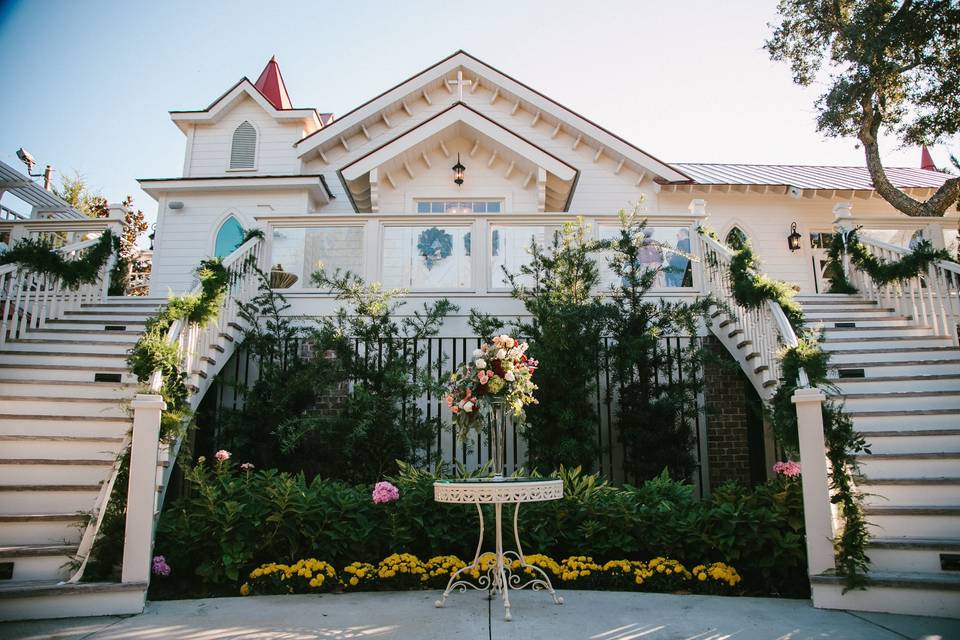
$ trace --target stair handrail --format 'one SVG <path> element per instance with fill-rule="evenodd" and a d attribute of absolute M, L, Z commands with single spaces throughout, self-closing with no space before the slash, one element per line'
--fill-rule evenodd
<path fill-rule="evenodd" d="M 960 323 L 960 264 L 951 261 L 939 260 L 930 264 L 925 272 L 904 281 L 878 284 L 865 272 L 852 263 L 845 254 L 843 264 L 849 280 L 865 298 L 881 306 L 895 309 L 899 315 L 908 316 L 912 324 L 932 327 L 935 334 L 949 336 L 955 347 L 960 345 L 958 330 Z M 886 262 L 901 260 L 910 253 L 910 249 L 864 236 L 858 236 L 857 240 L 879 259 Z M 846 229 L 841 226 L 838 231 L 846 233 Z"/>
<path fill-rule="evenodd" d="M 108 294 L 110 276 L 117 259 L 116 252 L 112 251 L 107 261 L 101 268 L 94 282 L 80 285 L 76 288 L 64 287 L 60 280 L 54 276 L 25 269 L 14 263 L 0 266 L 0 347 L 9 339 L 22 338 L 28 330 L 43 328 L 48 321 L 60 318 L 67 312 L 78 309 L 84 304 L 102 302 Z M 54 249 L 55 253 L 75 257 L 78 252 L 91 247 L 100 241 L 100 234 L 94 238 L 70 244 Z"/>
<path fill-rule="evenodd" d="M 172 323 L 166 335 L 166 344 L 178 346 L 181 365 L 188 375 L 191 413 L 196 409 L 214 375 L 229 355 L 225 350 L 219 366 L 197 355 L 202 347 L 206 353 L 216 341 L 210 338 L 210 332 L 220 333 L 220 328 L 237 320 L 238 301 L 246 301 L 252 291 L 256 289 L 256 280 L 250 276 L 255 272 L 247 266 L 252 262 L 260 268 L 265 257 L 264 244 L 260 238 L 251 238 L 223 260 L 222 264 L 230 273 L 227 292 L 220 306 L 217 318 L 202 328 L 179 319 Z M 79 582 L 82 577 L 101 526 L 121 466 L 119 456 L 114 464 L 110 477 L 103 485 L 92 513 L 93 521 L 87 525 L 76 554 L 81 560 L 79 566 L 66 582 Z M 157 514 L 165 496 L 173 464 L 163 467 L 162 475 L 155 479 L 154 486 L 160 486 L 153 512 Z M 177 438 L 173 443 L 159 445 L 155 462 L 159 465 L 161 457 L 173 462 L 179 452 L 183 438 Z M 159 395 L 163 384 L 163 371 L 157 368 L 146 383 L 150 393 Z M 121 445 L 121 451 L 126 451 L 132 440 L 132 433 L 128 433 Z M 198 284 L 190 293 L 195 294 L 201 292 Z"/>
<path fill-rule="evenodd" d="M 751 308 L 738 304 L 733 294 L 730 273 L 730 264 L 734 255 L 730 248 L 704 233 L 700 233 L 705 287 L 716 299 L 725 305 L 729 323 L 713 322 L 709 328 L 737 361 L 761 398 L 767 400 L 771 398 L 782 376 L 782 367 L 778 354 L 783 347 L 792 347 L 798 345 L 798 338 L 781 306 L 776 301 L 768 300 L 766 305 L 756 308 Z M 801 368 L 798 375 L 798 382 L 801 387 L 809 386 L 809 380 L 805 371 Z M 725 330 L 734 323 L 738 327 L 732 331 Z"/>

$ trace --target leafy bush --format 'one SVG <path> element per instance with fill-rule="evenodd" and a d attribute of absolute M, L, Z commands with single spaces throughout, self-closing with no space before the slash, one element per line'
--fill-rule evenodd
<path fill-rule="evenodd" d="M 241 470 L 230 460 L 210 464 L 203 460 L 185 474 L 192 493 L 168 506 L 159 523 L 155 552 L 165 555 L 172 574 L 154 581 L 154 597 L 232 593 L 253 568 L 268 563 L 293 563 L 299 559 L 320 557 L 338 568 L 353 563 L 377 563 L 388 555 L 405 553 L 428 559 L 439 553 L 472 559 L 475 549 L 476 511 L 463 505 L 436 503 L 433 499 L 434 474 L 405 467 L 394 481 L 400 489 L 400 500 L 376 506 L 371 499 L 372 484 L 365 487 L 267 470 Z M 575 469 L 562 471 L 567 486 L 574 489 L 561 501 L 525 504 L 520 511 L 521 539 L 525 552 L 564 558 L 584 556 L 603 561 L 621 558 L 673 558 L 689 566 L 706 560 L 734 565 L 743 579 L 742 588 L 749 593 L 803 596 L 806 588 L 802 503 L 799 479 L 782 478 L 749 490 L 726 484 L 710 501 L 698 501 L 689 485 L 662 476 L 637 487 L 613 488 Z M 492 509 L 485 507 L 486 533 L 485 548 L 492 548 Z"/>

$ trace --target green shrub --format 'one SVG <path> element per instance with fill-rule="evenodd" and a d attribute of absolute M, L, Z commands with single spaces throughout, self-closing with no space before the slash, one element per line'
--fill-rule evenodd
<path fill-rule="evenodd" d="M 293 563 L 302 558 L 322 558 L 338 568 L 357 562 L 376 563 L 393 553 L 409 553 L 425 559 L 442 553 L 472 559 L 476 546 L 476 510 L 470 506 L 436 503 L 433 499 L 434 474 L 403 466 L 401 475 L 394 479 L 402 496 L 396 502 L 373 504 L 370 486 L 357 485 L 266 470 L 242 470 L 232 461 L 201 462 L 185 474 L 190 493 L 172 503 L 164 512 L 157 532 L 156 553 L 164 556 L 172 569 L 171 576 L 155 581 L 153 597 L 234 593 L 243 577 L 256 567 L 268 563 Z M 689 566 L 705 560 L 732 564 L 743 577 L 742 588 L 748 593 L 805 596 L 806 582 L 802 503 L 799 479 L 781 478 L 750 490 L 724 485 L 710 501 L 695 499 L 691 486 L 662 476 L 637 487 L 613 488 L 575 470 L 562 471 L 569 494 L 559 501 L 524 504 L 520 511 L 521 539 L 526 554 L 544 554 L 559 558 L 591 556 L 599 563 L 616 558 L 674 558 Z M 486 549 L 493 548 L 492 509 L 485 507 Z M 512 507 L 506 507 L 507 519 L 512 518 Z"/>

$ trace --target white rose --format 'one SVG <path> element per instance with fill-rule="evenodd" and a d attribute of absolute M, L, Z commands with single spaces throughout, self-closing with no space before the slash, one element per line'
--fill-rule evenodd
<path fill-rule="evenodd" d="M 480 358 L 484 354 L 483 350 L 479 349 L 474 349 L 473 354 L 472 354 L 474 358 Z"/>
<path fill-rule="evenodd" d="M 482 369 L 486 368 L 487 364 L 485 360 L 483 358 L 479 358 L 475 360 L 475 365 L 478 369 Z"/>
<path fill-rule="evenodd" d="M 502 359 L 506 358 L 506 350 L 501 348 L 496 353 L 496 358 L 498 359 Z"/>
<path fill-rule="evenodd" d="M 511 382 L 515 380 L 515 376 L 512 370 L 509 370 L 504 373 L 504 379 Z"/>
<path fill-rule="evenodd" d="M 474 406 L 473 402 L 467 401 L 463 406 L 463 410 L 466 412 L 470 412 L 473 410 Z"/>

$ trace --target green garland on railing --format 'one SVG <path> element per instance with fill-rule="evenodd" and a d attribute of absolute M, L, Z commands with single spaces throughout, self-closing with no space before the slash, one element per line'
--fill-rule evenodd
<path fill-rule="evenodd" d="M 920 240 L 901 260 L 885 261 L 875 256 L 858 238 L 858 228 L 848 232 L 846 236 L 846 250 L 851 263 L 866 273 L 878 287 L 895 282 L 901 282 L 915 277 L 926 271 L 931 264 L 939 260 L 953 261 L 953 257 L 946 250 L 934 248 L 929 240 Z M 842 265 L 844 246 L 843 233 L 835 233 L 828 252 L 828 277 L 831 283 L 830 293 L 854 293 L 858 290 L 848 279 Z"/>
<path fill-rule="evenodd" d="M 147 321 L 144 333 L 130 352 L 127 361 L 130 369 L 140 382 L 147 382 L 156 370 L 160 370 L 162 374 L 162 385 L 160 393 L 167 405 L 167 410 L 163 413 L 161 437 L 165 442 L 182 435 L 182 426 L 186 413 L 188 393 L 184 380 L 187 372 L 181 372 L 177 346 L 166 341 L 169 328 L 178 320 L 203 326 L 216 317 L 227 291 L 230 275 L 219 258 L 202 261 L 196 272 L 201 287 L 198 292 L 171 297 L 163 309 Z"/>
<path fill-rule="evenodd" d="M 111 256 L 119 247 L 119 239 L 114 236 L 110 230 L 104 230 L 97 243 L 85 249 L 74 260 L 67 260 L 47 238 L 25 238 L 20 240 L 11 248 L 0 255 L 0 265 L 14 264 L 33 272 L 55 277 L 62 285 L 71 289 L 75 289 L 82 285 L 95 283 L 102 268 Z"/>
<path fill-rule="evenodd" d="M 798 337 L 798 345 L 784 349 L 780 356 L 782 368 L 782 380 L 768 407 L 770 418 L 777 438 L 787 451 L 798 453 L 799 439 L 796 408 L 791 399 L 798 388 L 800 369 L 805 371 L 811 385 L 828 391 L 828 399 L 822 406 L 824 437 L 830 467 L 829 480 L 833 503 L 838 505 L 843 517 L 843 529 L 834 541 L 838 574 L 846 578 L 846 590 L 865 587 L 869 558 L 865 555 L 869 536 L 863 510 L 863 498 L 852 483 L 859 477 L 858 453 L 870 453 L 863 437 L 854 429 L 852 421 L 844 411 L 843 405 L 829 398 L 830 393 L 834 388 L 827 377 L 829 356 L 804 326 L 805 318 L 802 308 L 793 299 L 794 293 L 790 285 L 758 273 L 758 262 L 748 245 L 739 251 L 734 251 L 729 268 L 734 297 L 738 304 L 751 308 L 757 308 L 769 300 L 779 303 Z M 701 233 L 716 239 L 716 235 L 701 227 Z"/>
<path fill-rule="evenodd" d="M 733 253 L 729 269 L 732 286 L 732 292 L 737 303 L 748 308 L 759 308 L 769 299 L 780 305 L 792 327 L 799 334 L 804 331 L 804 315 L 801 307 L 794 299 L 794 291 L 790 285 L 762 274 L 758 272 L 759 264 L 753 253 L 752 249 L 748 243 L 744 248 Z"/>

